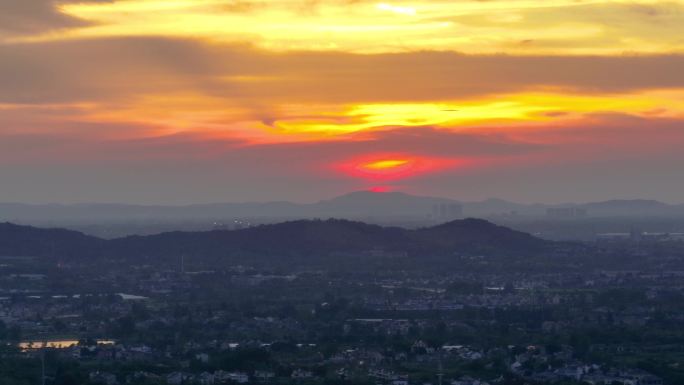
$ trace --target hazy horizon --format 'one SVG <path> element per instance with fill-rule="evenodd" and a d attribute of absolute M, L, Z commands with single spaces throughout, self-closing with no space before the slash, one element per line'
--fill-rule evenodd
<path fill-rule="evenodd" d="M 484 202 L 492 200 L 499 200 L 524 205 L 559 205 L 596 203 L 614 201 L 655 201 L 671 205 L 684 205 L 683 201 L 669 201 L 640 197 L 614 197 L 605 199 L 585 200 L 573 200 L 557 201 L 553 200 L 543 201 L 521 201 L 498 196 L 494 196 L 477 199 L 461 199 L 457 197 L 423 194 L 397 190 L 387 191 L 376 191 L 372 189 L 350 191 L 330 196 L 327 196 L 312 200 L 300 200 L 278 199 L 266 200 L 204 201 L 172 202 L 166 203 L 158 201 L 141 202 L 133 201 L 129 202 L 113 201 L 21 201 L 4 201 L 0 200 L 0 204 L 9 204 L 32 205 L 38 206 L 43 205 L 61 205 L 65 206 L 88 205 L 119 205 L 142 206 L 157 206 L 180 207 L 199 205 L 226 204 L 264 204 L 281 202 L 302 205 L 313 204 L 338 198 L 357 193 L 390 194 L 395 193 L 408 195 L 416 197 L 422 197 L 444 199 L 456 201 L 463 203 L 473 203 Z"/>

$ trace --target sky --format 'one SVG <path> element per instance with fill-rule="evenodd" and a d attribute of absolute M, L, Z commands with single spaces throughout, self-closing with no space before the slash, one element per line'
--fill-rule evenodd
<path fill-rule="evenodd" d="M 0 202 L 105 202 L 174 204 L 284 200 L 310 202 L 356 190 L 397 191 L 470 200 L 498 197 L 522 202 L 557 202 L 641 198 L 684 204 L 684 0 L 451 0 L 380 2 L 364 0 L 0 0 Z"/>

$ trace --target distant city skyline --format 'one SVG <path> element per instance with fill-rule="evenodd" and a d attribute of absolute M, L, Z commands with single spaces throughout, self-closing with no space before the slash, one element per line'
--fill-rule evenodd
<path fill-rule="evenodd" d="M 167 204 L 285 200 L 308 203 L 357 190 L 396 191 L 474 201 L 494 197 L 525 203 L 582 202 L 639 198 L 684 203 L 684 40 L 684 0 L 666 1 L 489 0 L 389 2 L 337 1 L 110 0 L 0 1 L 0 202 L 63 203 L 96 202 Z"/>

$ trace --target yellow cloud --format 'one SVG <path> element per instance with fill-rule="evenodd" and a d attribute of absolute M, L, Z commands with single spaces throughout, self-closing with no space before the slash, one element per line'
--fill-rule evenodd
<path fill-rule="evenodd" d="M 684 90 L 670 90 L 668 91 L 654 91 L 628 95 L 613 95 L 593 96 L 544 93 L 524 93 L 498 96 L 480 100 L 456 101 L 448 103 L 431 103 L 360 104 L 348 107 L 344 112 L 333 112 L 314 119 L 284 118 L 275 123 L 275 131 L 280 133 L 305 135 L 332 136 L 342 135 L 390 127 L 410 127 L 429 126 L 452 130 L 466 130 L 495 124 L 503 129 L 523 124 L 528 125 L 537 122 L 555 122 L 570 119 L 577 119 L 587 114 L 616 113 L 647 117 L 652 117 L 655 111 L 659 117 L 684 118 Z"/>
<path fill-rule="evenodd" d="M 376 7 L 381 10 L 386 11 L 393 12 L 399 14 L 411 16 L 415 16 L 416 14 L 416 9 L 411 7 L 401 6 L 397 6 L 385 3 L 379 3 Z"/>
<path fill-rule="evenodd" d="M 237 6 L 229 6 L 222 0 L 116 0 L 96 3 L 69 2 L 61 4 L 59 9 L 64 15 L 90 22 L 86 25 L 49 33 L 19 37 L 19 41 L 32 41 L 120 36 L 157 36 L 195 38 L 216 42 L 249 43 L 272 51 L 315 50 L 328 50 L 361 53 L 400 52 L 423 50 L 446 50 L 470 53 L 577 54 L 616 54 L 626 52 L 684 52 L 684 44 L 680 37 L 684 32 L 684 0 L 668 2 L 669 7 L 663 7 L 661 2 L 652 0 L 529 0 L 376 2 L 364 1 L 328 1 L 324 2 L 292 1 L 244 2 Z M 592 13 L 606 17 L 591 17 Z"/>
<path fill-rule="evenodd" d="M 274 105 L 268 115 L 262 116 L 249 107 L 238 102 L 196 94 L 178 94 L 148 95 L 117 107 L 111 106 L 88 109 L 79 119 L 96 122 L 145 124 L 159 129 L 147 135 L 166 135 L 185 132 L 199 133 L 215 137 L 236 138 L 255 143 L 278 143 L 295 141 L 349 139 L 354 135 L 389 128 L 431 127 L 451 131 L 478 131 L 483 127 L 493 127 L 513 133 L 518 126 L 532 126 L 549 127 L 569 121 L 577 121 L 590 114 L 622 114 L 648 118 L 684 118 L 684 90 L 661 90 L 619 95 L 600 95 L 594 96 L 546 93 L 522 93 L 496 96 L 482 99 L 445 102 L 401 103 L 363 103 L 346 106 L 334 105 L 304 105 L 284 104 Z"/>

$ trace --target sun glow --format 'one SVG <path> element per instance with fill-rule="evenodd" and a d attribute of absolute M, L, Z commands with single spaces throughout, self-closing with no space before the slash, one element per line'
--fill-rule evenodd
<path fill-rule="evenodd" d="M 371 154 L 350 159 L 332 166 L 338 171 L 351 177 L 373 182 L 388 182 L 397 181 L 446 170 L 451 168 L 464 166 L 468 163 L 464 159 L 448 158 L 441 158 L 418 155 L 396 154 Z"/>

